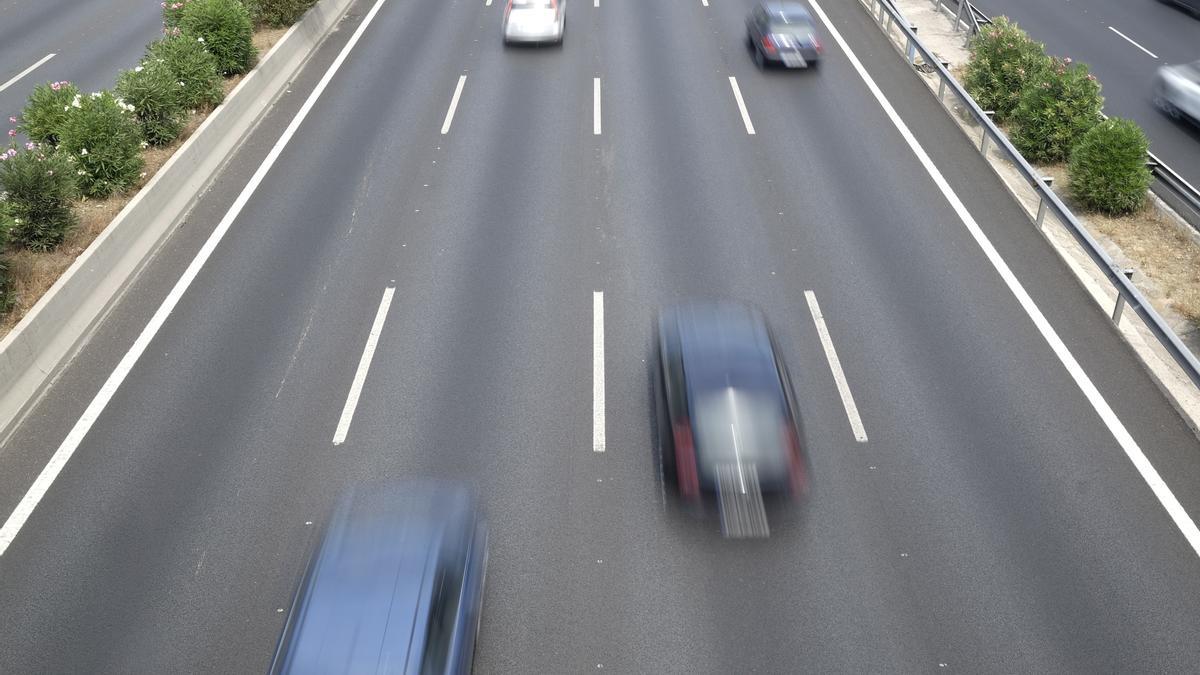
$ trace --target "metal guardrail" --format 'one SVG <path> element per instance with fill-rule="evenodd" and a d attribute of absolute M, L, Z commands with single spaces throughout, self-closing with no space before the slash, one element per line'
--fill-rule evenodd
<path fill-rule="evenodd" d="M 955 12 L 955 26 L 956 32 L 961 25 L 967 32 L 969 37 L 978 34 L 981 25 L 987 25 L 991 23 L 991 19 L 968 0 L 933 0 L 934 7 L 940 12 L 942 7 Z"/>
<path fill-rule="evenodd" d="M 1119 267 L 1050 188 L 1048 180 L 1032 167 L 991 120 L 989 112 L 984 112 L 949 71 L 947 65 L 918 40 L 915 30 L 887 0 L 858 0 L 888 34 L 894 24 L 901 32 L 906 42 L 906 59 L 913 65 L 918 53 L 940 78 L 938 100 L 944 105 L 945 94 L 948 90 L 961 102 L 963 110 L 970 115 L 981 129 L 980 150 L 985 156 L 990 141 L 1003 152 L 1038 196 L 1039 206 L 1036 222 L 1040 229 L 1047 210 L 1056 216 L 1118 293 L 1112 317 L 1114 323 L 1119 323 L 1123 308 L 1128 305 L 1196 387 L 1200 390 L 1200 363 L 1132 282 L 1132 271 Z"/>
<path fill-rule="evenodd" d="M 1189 183 L 1152 153 L 1148 152 L 1146 165 L 1157 180 L 1155 192 L 1162 198 L 1168 201 L 1193 228 L 1200 232 L 1200 190 Z M 960 25 L 967 33 L 967 42 L 978 33 L 981 25 L 992 24 L 991 18 L 974 6 L 970 0 L 932 0 L 932 4 L 937 11 L 941 12 L 943 8 L 955 12 L 955 31 L 960 30 Z M 965 11 L 967 18 L 962 18 Z"/>

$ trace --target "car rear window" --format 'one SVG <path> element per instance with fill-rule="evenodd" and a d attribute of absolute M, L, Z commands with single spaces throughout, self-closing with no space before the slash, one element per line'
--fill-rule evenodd
<path fill-rule="evenodd" d="M 781 448 L 786 447 L 786 417 L 778 399 L 764 392 L 727 388 L 720 391 L 708 392 L 696 402 L 693 422 L 696 446 L 706 462 L 718 462 L 759 463 L 778 456 Z"/>
<path fill-rule="evenodd" d="M 553 8 L 553 0 L 512 0 L 512 9 L 549 9 Z"/>

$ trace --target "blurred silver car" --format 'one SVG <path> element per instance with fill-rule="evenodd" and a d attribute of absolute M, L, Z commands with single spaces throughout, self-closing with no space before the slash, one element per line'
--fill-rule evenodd
<path fill-rule="evenodd" d="M 1155 106 L 1173 118 L 1189 117 L 1193 122 L 1200 123 L 1200 59 L 1190 64 L 1160 67 L 1155 81 L 1153 98 Z"/>
<path fill-rule="evenodd" d="M 508 0 L 504 13 L 503 24 L 503 35 L 506 43 L 543 43 L 547 42 L 562 43 L 565 27 L 565 0 Z"/>

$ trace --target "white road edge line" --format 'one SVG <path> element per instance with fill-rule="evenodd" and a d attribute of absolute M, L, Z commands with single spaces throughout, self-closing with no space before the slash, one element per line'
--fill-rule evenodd
<path fill-rule="evenodd" d="M 1127 41 L 1131 44 L 1155 59 L 1160 58 L 1153 53 L 1112 26 L 1108 26 L 1109 29 Z"/>
<path fill-rule="evenodd" d="M 456 109 L 458 105 L 467 76 L 465 74 L 460 76 L 454 92 L 443 124 L 441 128 L 441 134 L 447 134 L 451 126 Z"/>
<path fill-rule="evenodd" d="M 1119 419 L 1008 266 L 906 125 L 829 19 L 817 0 L 810 0 L 810 4 L 831 33 L 871 92 L 1006 284 L 1028 315 L 1127 456 L 1165 509 L 1196 554 L 1200 557 L 1200 531 Z"/>
<path fill-rule="evenodd" d="M 605 452 L 606 447 L 605 430 L 605 392 L 604 321 L 604 300 L 602 291 L 594 291 L 593 297 L 593 452 Z"/>
<path fill-rule="evenodd" d="M 267 156 L 131 346 L 77 421 L 0 530 L 0 557 L 4 553 L 82 441 L 203 267 L 305 118 L 386 0 L 377 0 L 343 49 L 336 58 Z"/>
<path fill-rule="evenodd" d="M 55 56 L 56 56 L 56 53 L 50 53 L 24 70 L 19 73 L 0 86 L 0 93 L 6 89 L 36 69 Z"/>
<path fill-rule="evenodd" d="M 339 445 L 343 443 L 347 436 L 367 374 L 369 370 L 392 300 L 395 291 L 395 287 L 387 287 L 384 292 L 370 331 L 335 432 L 332 441 L 333 445 Z"/>
<path fill-rule="evenodd" d="M 593 135 L 601 135 L 601 78 L 595 77 L 593 81 L 594 107 L 593 114 Z"/>
<path fill-rule="evenodd" d="M 848 383 L 814 292 L 806 289 L 805 294 L 808 306 L 814 322 L 850 424 L 856 440 L 861 443 L 867 442 L 868 438 L 855 402 L 849 387 Z"/>
<path fill-rule="evenodd" d="M 735 76 L 729 76 L 729 81 L 748 135 L 755 135 L 755 131 L 751 121 L 744 101 L 737 82 Z"/>

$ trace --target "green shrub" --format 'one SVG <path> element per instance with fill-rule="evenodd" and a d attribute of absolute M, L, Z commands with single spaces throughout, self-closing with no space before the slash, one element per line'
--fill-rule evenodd
<path fill-rule="evenodd" d="M 1142 129 L 1133 121 L 1111 118 L 1099 123 L 1086 133 L 1072 151 L 1069 164 L 1070 192 L 1079 202 L 1089 209 L 1112 215 L 1132 213 L 1143 206 L 1152 176 L 1146 165 L 1148 142 Z"/>
<path fill-rule="evenodd" d="M 252 43 L 253 28 L 249 13 L 240 0 L 191 0 L 183 7 L 179 27 L 184 37 L 190 37 L 199 41 L 216 57 L 220 73 L 227 75 L 245 73 L 254 65 L 258 53 Z"/>
<path fill-rule="evenodd" d="M 15 245 L 35 250 L 47 250 L 58 246 L 76 221 L 71 205 L 76 193 L 75 166 L 69 157 L 49 146 L 40 145 L 30 142 L 22 152 L 12 148 L 0 154 L 0 191 L 3 197 L 0 207 L 7 222 L 3 229 Z"/>
<path fill-rule="evenodd" d="M 287 27 L 298 21 L 309 8 L 314 4 L 316 0 L 244 0 L 253 20 L 258 24 L 276 27 Z"/>
<path fill-rule="evenodd" d="M 164 62 L 149 59 L 133 69 L 122 72 L 117 81 L 116 94 L 127 103 L 132 105 L 144 140 L 152 145 L 163 145 L 171 142 L 181 133 L 185 116 L 180 85 Z"/>
<path fill-rule="evenodd" d="M 77 181 L 82 193 L 87 196 L 103 197 L 130 188 L 138 178 L 143 166 L 143 161 L 139 151 L 142 142 L 139 127 L 133 114 L 133 106 L 120 100 L 110 92 L 104 91 L 77 98 L 72 104 L 73 109 L 60 140 L 60 149 L 69 154 L 77 165 Z"/>
<path fill-rule="evenodd" d="M 13 299 L 13 285 L 9 273 L 6 257 L 2 249 L 0 249 L 0 317 L 10 309 Z M 4 217 L 0 213 L 0 230 L 4 227 Z"/>
<path fill-rule="evenodd" d="M 1055 162 L 1067 159 L 1071 150 L 1084 134 L 1100 121 L 1103 101 L 1098 80 L 1090 74 L 1085 64 L 1072 64 L 1070 59 L 1060 59 L 1056 57 L 1051 59 L 1050 65 L 1027 83 L 1011 119 L 1015 127 L 1012 140 L 1017 149 L 1031 162 Z"/>
<path fill-rule="evenodd" d="M 18 127 L 33 142 L 56 144 L 67 118 L 70 104 L 79 93 L 78 89 L 68 81 L 43 83 L 34 88 L 21 115 Z"/>
<path fill-rule="evenodd" d="M 964 86 L 982 109 L 994 111 L 997 122 L 1004 122 L 1011 116 L 1019 101 L 1021 91 L 1030 79 L 1049 66 L 1051 60 L 1046 55 L 1042 44 L 1034 41 L 1019 27 L 1005 17 L 999 17 L 991 24 L 983 26 L 970 45 L 970 59 L 967 63 Z"/>
<path fill-rule="evenodd" d="M 177 34 L 184 8 L 191 0 L 170 0 L 159 3 L 162 9 L 164 32 L 168 34 Z"/>
<path fill-rule="evenodd" d="M 161 61 L 170 71 L 177 84 L 180 83 L 181 103 L 184 109 L 194 109 L 215 106 L 221 102 L 224 97 L 221 74 L 218 68 L 217 59 L 197 40 L 180 36 L 163 38 L 148 45 L 144 61 Z"/>

